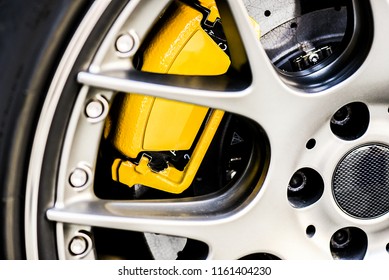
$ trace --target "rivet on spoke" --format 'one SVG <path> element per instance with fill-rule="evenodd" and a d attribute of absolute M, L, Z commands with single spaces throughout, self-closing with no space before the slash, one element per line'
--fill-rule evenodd
<path fill-rule="evenodd" d="M 71 254 L 76 255 L 81 255 L 87 251 L 88 245 L 87 241 L 84 237 L 80 236 L 75 236 L 71 241 L 69 247 Z"/>
<path fill-rule="evenodd" d="M 89 121 L 93 123 L 95 123 L 99 122 L 104 119 L 107 115 L 108 114 L 109 106 L 108 102 L 104 97 L 100 95 L 96 95 L 95 97 L 87 102 L 85 109 L 85 114 Z"/>
<path fill-rule="evenodd" d="M 74 169 L 70 175 L 69 180 L 70 185 L 74 188 L 80 188 L 84 187 L 88 184 L 90 177 L 91 179 L 92 174 L 91 170 L 84 164 L 80 164 L 77 168 Z"/>
<path fill-rule="evenodd" d="M 88 252 L 92 245 L 92 240 L 89 236 L 88 234 L 82 232 L 78 232 L 77 235 L 72 238 L 69 244 L 69 252 L 73 255 L 78 257 L 82 257 L 85 256 Z"/>
<path fill-rule="evenodd" d="M 115 46 L 117 53 L 120 57 L 129 57 L 134 54 L 136 50 L 136 46 L 138 45 L 138 38 L 135 32 L 131 31 L 130 32 L 122 34 L 116 39 Z"/>

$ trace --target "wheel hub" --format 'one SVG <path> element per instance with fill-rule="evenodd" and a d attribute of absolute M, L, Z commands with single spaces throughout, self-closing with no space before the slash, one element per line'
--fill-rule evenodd
<path fill-rule="evenodd" d="M 376 144 L 369 145 L 360 147 L 352 151 L 341 160 L 335 171 L 333 179 L 333 191 L 334 197 L 337 203 L 342 210 L 353 217 L 365 219 L 372 219 L 383 215 L 389 212 L 389 147 L 384 145 Z"/>

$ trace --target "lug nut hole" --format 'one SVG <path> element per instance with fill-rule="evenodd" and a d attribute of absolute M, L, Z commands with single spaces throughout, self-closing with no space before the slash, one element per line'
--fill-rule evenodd
<path fill-rule="evenodd" d="M 366 233 L 360 229 L 355 227 L 348 227 L 340 229 L 333 234 L 330 241 L 330 247 L 331 253 L 334 259 L 357 260 L 362 260 L 366 254 L 368 241 Z"/>
<path fill-rule="evenodd" d="M 303 208 L 312 204 L 319 200 L 323 193 L 324 189 L 324 183 L 322 178 L 318 172 L 310 168 L 302 168 L 295 172 L 291 178 L 288 185 L 287 195 L 290 203 L 294 208 Z"/>
<path fill-rule="evenodd" d="M 359 102 L 355 102 L 346 105 L 337 110 L 332 117 L 330 123 L 330 127 L 333 133 L 338 137 L 343 140 L 349 141 L 357 139 L 364 135 L 369 125 L 370 120 L 370 116 L 368 108 L 364 103 Z"/>

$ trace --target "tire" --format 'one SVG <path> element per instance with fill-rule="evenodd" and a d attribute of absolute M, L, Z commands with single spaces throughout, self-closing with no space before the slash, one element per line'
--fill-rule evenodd
<path fill-rule="evenodd" d="M 6 69 L 0 78 L 1 95 L 0 112 L 1 125 L 0 132 L 0 155 L 2 175 L 1 182 L 1 206 L 0 211 L 2 223 L 0 232 L 1 244 L 0 259 L 16 259 L 25 258 L 23 225 L 24 207 L 24 193 L 23 189 L 26 181 L 28 160 L 38 116 L 44 97 L 41 93 L 46 91 L 49 84 L 52 73 L 56 67 L 64 47 L 69 40 L 69 36 L 73 31 L 88 5 L 87 1 L 43 1 L 1 1 L 0 58 L 1 64 Z"/>
<path fill-rule="evenodd" d="M 1 78 L 0 129 L 1 198 L 1 258 L 8 259 L 361 259 L 388 258 L 387 228 L 389 187 L 387 174 L 389 147 L 385 126 L 387 111 L 385 55 L 386 35 L 381 30 L 387 21 L 385 14 L 389 4 L 370 1 L 290 1 L 281 5 L 268 0 L 216 1 L 217 8 L 211 0 L 193 1 L 88 1 L 16 1 L 0 2 L 1 23 L 0 63 L 7 66 Z M 180 128 L 179 118 L 185 119 L 186 110 L 195 110 L 197 117 L 188 117 L 184 144 L 164 136 L 164 130 L 171 136 Z M 138 147 L 138 137 L 151 138 Z M 196 50 L 186 54 L 187 45 Z M 165 109 L 153 115 L 158 106 Z M 379 73 L 372 75 L 373 69 L 379 69 Z"/>

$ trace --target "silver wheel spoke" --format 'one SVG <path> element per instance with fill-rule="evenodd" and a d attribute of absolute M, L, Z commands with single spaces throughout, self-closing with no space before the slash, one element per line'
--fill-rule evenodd
<path fill-rule="evenodd" d="M 276 95 L 288 92 L 288 88 L 283 83 L 275 68 L 270 61 L 261 44 L 257 35 L 254 31 L 252 25 L 249 20 L 249 16 L 245 7 L 242 1 L 228 1 L 229 7 L 225 7 L 225 5 L 221 5 L 220 10 L 221 16 L 225 15 L 223 23 L 225 25 L 225 29 L 227 40 L 232 42 L 231 58 L 233 66 L 238 69 L 249 66 L 251 71 L 254 89 L 252 94 L 259 96 L 265 97 L 271 94 Z"/>
<path fill-rule="evenodd" d="M 145 73 L 132 71 L 128 73 L 124 72 L 119 72 L 108 74 L 96 74 L 85 72 L 79 73 L 78 78 L 79 82 L 88 85 L 96 87 L 107 88 L 116 91 L 148 95 L 190 103 L 193 103 L 213 108 L 239 112 L 243 113 L 242 109 L 236 105 L 236 101 L 240 99 L 247 94 L 246 90 L 235 92 L 228 92 L 224 91 L 228 81 L 225 77 L 212 77 L 208 78 L 200 77 L 191 77 L 155 74 Z M 206 89 L 205 85 L 214 85 L 214 89 Z M 192 88 L 184 87 L 192 85 Z"/>
<path fill-rule="evenodd" d="M 48 210 L 47 215 L 50 220 L 58 222 L 83 225 L 100 227 L 104 228 L 125 230 L 155 233 L 192 238 L 209 244 L 213 242 L 214 235 L 219 236 L 223 234 L 223 224 L 228 224 L 228 220 L 224 220 L 216 215 L 210 215 L 207 220 L 192 211 L 200 209 L 193 202 L 185 203 L 174 202 L 172 203 L 141 202 L 115 201 L 107 201 L 100 200 L 92 202 L 80 202 L 70 205 L 65 208 L 54 208 Z"/>

